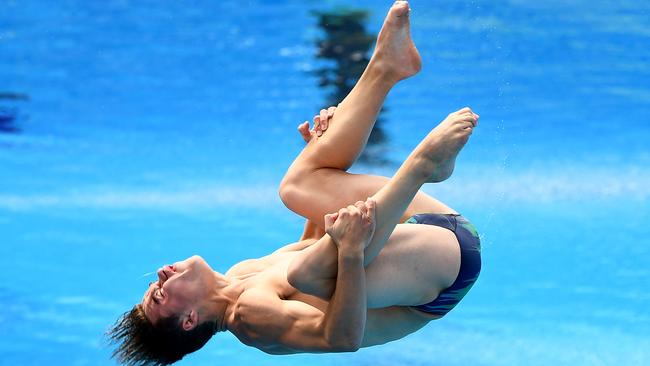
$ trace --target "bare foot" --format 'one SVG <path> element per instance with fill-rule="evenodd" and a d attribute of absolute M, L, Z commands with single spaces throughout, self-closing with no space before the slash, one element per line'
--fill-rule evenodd
<path fill-rule="evenodd" d="M 384 70 L 397 81 L 407 78 L 417 73 L 421 68 L 421 58 L 410 36 L 410 28 L 409 15 L 410 9 L 407 1 L 396 1 L 390 9 L 386 17 L 383 25 L 378 37 L 376 47 L 370 62 L 372 65 Z"/>
<path fill-rule="evenodd" d="M 421 169 L 423 174 L 427 176 L 427 182 L 440 182 L 446 180 L 453 172 L 457 155 L 467 142 L 474 128 L 477 124 L 479 116 L 473 113 L 469 106 L 458 111 L 452 113 L 427 135 L 423 141 L 418 146 L 415 151 L 422 159 Z"/>

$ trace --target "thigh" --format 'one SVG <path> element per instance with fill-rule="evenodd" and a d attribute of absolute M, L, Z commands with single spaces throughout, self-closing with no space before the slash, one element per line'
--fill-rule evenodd
<path fill-rule="evenodd" d="M 380 253 L 366 269 L 366 288 L 369 308 L 379 308 L 398 305 L 403 306 L 411 306 L 423 304 L 431 301 L 436 298 L 441 291 L 448 287 L 455 281 L 460 269 L 460 247 L 454 234 L 449 230 L 436 226 L 412 224 L 399 224 Z"/>
<path fill-rule="evenodd" d="M 369 308 L 381 308 L 393 306 L 411 306 L 423 304 L 434 300 L 442 290 L 450 286 L 458 275 L 460 267 L 460 246 L 454 234 L 449 230 L 437 226 L 414 224 L 398 224 L 387 243 L 374 260 L 366 269 L 366 293 Z M 300 291 L 328 301 L 336 288 L 337 254 L 336 249 L 324 242 L 317 243 L 296 253 L 289 266 L 287 272 L 292 279 L 290 283 Z"/>
<path fill-rule="evenodd" d="M 390 307 L 373 309 L 368 310 L 362 347 L 372 346 L 382 344 L 402 338 L 424 327 L 431 319 L 414 310 L 407 308 L 409 307 L 394 306 Z"/>
<path fill-rule="evenodd" d="M 320 227 L 324 227 L 323 218 L 325 214 L 336 212 L 341 208 L 359 201 L 364 201 L 376 193 L 390 180 L 386 177 L 360 174 L 352 174 L 336 169 L 323 168 L 301 175 L 292 186 L 290 193 L 283 195 L 283 201 L 288 208 L 300 215 L 312 221 Z M 423 192 L 419 192 L 408 207 L 403 216 L 401 222 L 413 215 L 419 213 L 456 213 L 453 209 Z"/>

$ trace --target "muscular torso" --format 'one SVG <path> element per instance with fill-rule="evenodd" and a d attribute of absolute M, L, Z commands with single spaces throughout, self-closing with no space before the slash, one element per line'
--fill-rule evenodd
<path fill-rule="evenodd" d="M 309 305 L 325 313 L 328 306 L 328 301 L 301 292 L 289 284 L 287 277 L 287 271 L 290 263 L 299 251 L 279 251 L 270 255 L 257 259 L 246 260 L 235 265 L 227 272 L 225 276 L 241 281 L 244 287 L 240 300 L 246 299 L 247 294 L 271 294 L 282 300 L 289 300 L 298 301 Z M 362 346 L 365 347 L 384 343 L 401 338 L 421 328 L 434 318 L 424 314 L 407 306 L 389 306 L 368 309 L 365 332 Z M 232 321 L 233 326 L 231 330 L 234 335 L 245 344 L 258 348 L 269 353 L 278 354 L 295 353 L 296 350 L 284 347 L 267 334 L 269 328 L 257 324 L 253 324 L 235 310 Z M 297 247 L 307 246 L 315 242 L 315 239 L 308 239 L 298 243 L 294 243 Z M 400 228 L 397 228 L 393 236 L 399 237 Z M 422 225 L 398 225 L 412 227 Z"/>

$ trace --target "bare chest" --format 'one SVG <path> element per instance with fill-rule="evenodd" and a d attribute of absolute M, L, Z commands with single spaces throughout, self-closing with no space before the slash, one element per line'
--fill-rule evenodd
<path fill-rule="evenodd" d="M 327 306 L 327 301 L 303 293 L 299 291 L 294 287 L 290 285 L 287 279 L 287 273 L 289 265 L 298 252 L 287 252 L 283 253 L 275 253 L 259 259 L 254 259 L 243 261 L 234 266 L 229 270 L 227 275 L 247 281 L 246 288 L 260 290 L 273 293 L 283 300 L 292 300 L 301 301 L 324 311 Z"/>

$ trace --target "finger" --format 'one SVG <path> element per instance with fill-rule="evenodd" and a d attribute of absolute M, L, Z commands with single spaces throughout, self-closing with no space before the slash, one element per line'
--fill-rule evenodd
<path fill-rule="evenodd" d="M 374 198 L 368 198 L 366 202 L 366 204 L 368 211 L 368 218 L 371 222 L 374 221 L 376 213 L 376 202 Z"/>
<path fill-rule="evenodd" d="M 469 107 L 465 107 L 460 109 L 455 113 L 460 114 L 462 114 L 466 113 L 471 112 L 471 108 Z"/>
<path fill-rule="evenodd" d="M 347 208 L 347 209 L 351 216 L 352 215 L 357 215 L 361 214 L 361 211 L 354 205 L 349 205 Z"/>
<path fill-rule="evenodd" d="M 321 136 L 322 135 L 321 126 L 321 120 L 320 115 L 318 115 L 313 118 L 314 124 L 314 130 L 317 136 Z"/>
<path fill-rule="evenodd" d="M 330 119 L 333 118 L 336 108 L 337 107 L 329 107 L 327 111 L 327 119 L 322 123 L 321 127 L 322 131 L 326 131 L 329 126 Z"/>
<path fill-rule="evenodd" d="M 305 142 L 309 142 L 310 138 L 311 140 L 311 135 L 309 129 L 309 124 L 308 122 L 304 122 L 298 126 L 298 130 L 302 137 Z"/>
<path fill-rule="evenodd" d="M 327 111 L 326 109 L 322 109 L 321 108 L 319 117 L 320 122 L 319 129 L 321 132 L 327 129 L 322 127 L 327 126 L 327 122 L 328 118 Z"/>
<path fill-rule="evenodd" d="M 328 114 L 326 109 L 321 109 L 320 112 L 320 119 L 321 123 L 324 123 L 328 118 Z"/>
<path fill-rule="evenodd" d="M 365 202 L 361 201 L 357 201 L 354 206 L 363 214 L 361 215 L 367 216 L 367 208 Z"/>
<path fill-rule="evenodd" d="M 339 217 L 339 212 L 333 212 L 335 213 L 331 213 L 327 215 L 329 216 L 331 220 L 336 221 Z"/>
<path fill-rule="evenodd" d="M 338 214 L 327 214 L 324 216 L 324 220 L 325 228 L 327 231 L 334 223 Z"/>

